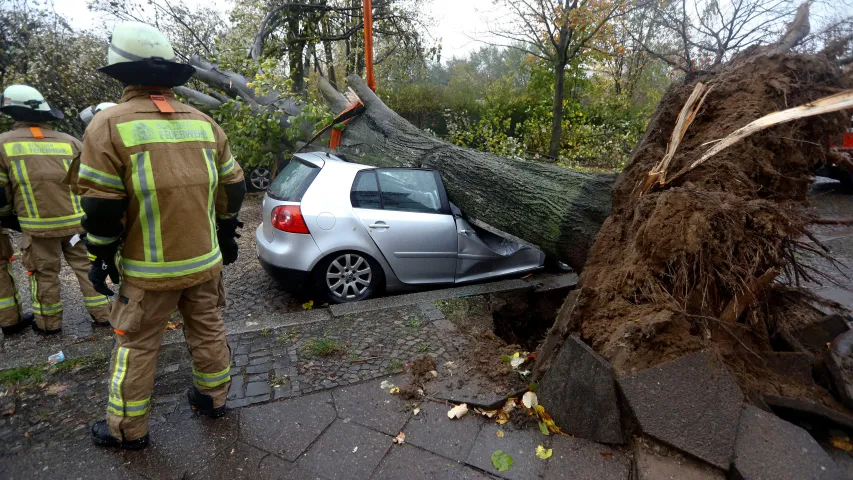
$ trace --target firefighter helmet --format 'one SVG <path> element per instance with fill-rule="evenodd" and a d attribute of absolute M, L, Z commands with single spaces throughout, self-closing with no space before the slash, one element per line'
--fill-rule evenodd
<path fill-rule="evenodd" d="M 61 111 L 51 108 L 39 91 L 32 87 L 25 85 L 11 85 L 5 89 L 0 97 L 0 112 L 6 114 L 19 121 L 40 122 L 59 120 L 63 119 L 64 115 Z"/>
<path fill-rule="evenodd" d="M 90 106 L 85 109 L 78 114 L 80 118 L 87 126 L 92 120 L 96 114 L 105 109 L 117 105 L 116 103 L 108 102 L 103 102 L 94 107 Z"/>
<path fill-rule="evenodd" d="M 103 73 L 118 80 L 124 84 L 172 87 L 185 84 L 196 71 L 193 66 L 176 62 L 174 51 L 167 37 L 155 27 L 139 22 L 124 22 L 117 25 L 112 34 L 107 57 L 107 65 L 98 69 Z"/>

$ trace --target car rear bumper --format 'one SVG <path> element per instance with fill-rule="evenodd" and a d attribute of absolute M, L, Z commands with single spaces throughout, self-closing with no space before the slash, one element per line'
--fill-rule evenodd
<path fill-rule="evenodd" d="M 263 234 L 263 224 L 256 229 L 256 252 L 260 263 L 268 274 L 286 286 L 293 285 L 296 289 L 309 277 L 313 266 L 322 255 L 311 235 L 289 233 L 277 231 L 273 233 L 272 242 Z"/>
<path fill-rule="evenodd" d="M 284 288 L 288 290 L 301 290 L 305 288 L 310 280 L 310 272 L 303 271 L 280 267 L 272 265 L 260 258 L 259 262 L 268 275 L 275 280 Z"/>

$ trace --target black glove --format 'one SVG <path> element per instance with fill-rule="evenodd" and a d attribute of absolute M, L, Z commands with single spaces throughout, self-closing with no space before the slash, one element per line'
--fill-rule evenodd
<path fill-rule="evenodd" d="M 233 263 L 237 260 L 239 247 L 236 241 L 236 239 L 241 237 L 236 232 L 238 228 L 242 228 L 244 224 L 238 220 L 236 216 L 229 218 L 221 218 L 217 220 L 217 235 L 220 251 L 221 251 L 224 265 L 228 265 Z"/>
<path fill-rule="evenodd" d="M 107 296 L 114 296 L 113 291 L 107 286 L 106 282 L 107 276 L 117 286 L 120 282 L 120 275 L 115 263 L 115 259 L 119 245 L 118 241 L 105 245 L 98 245 L 90 243 L 84 235 L 85 244 L 91 256 L 95 257 L 88 273 L 88 278 L 97 292 Z"/>
<path fill-rule="evenodd" d="M 9 229 L 14 230 L 18 232 L 22 232 L 18 217 L 17 215 L 12 215 L 10 216 L 0 217 L 0 227 Z"/>

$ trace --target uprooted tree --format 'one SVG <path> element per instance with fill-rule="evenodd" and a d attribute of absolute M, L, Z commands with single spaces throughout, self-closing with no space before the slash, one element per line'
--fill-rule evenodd
<path fill-rule="evenodd" d="M 808 220 L 802 212 L 813 167 L 829 155 L 827 136 L 843 131 L 848 117 L 837 112 L 784 123 L 748 136 L 691 170 L 686 169 L 716 141 L 760 117 L 853 87 L 850 71 L 842 71 L 831 47 L 818 55 L 790 53 L 808 31 L 808 8 L 802 8 L 788 32 L 776 45 L 752 48 L 707 71 L 694 72 L 667 91 L 626 169 L 615 182 L 612 175 L 583 173 L 552 165 L 516 160 L 450 145 L 412 126 L 389 108 L 357 76 L 349 76 L 348 83 L 365 110 L 347 125 L 337 152 L 369 165 L 425 167 L 441 171 L 451 199 L 470 217 L 536 245 L 582 272 L 578 289 L 569 296 L 540 351 L 534 375 L 541 375 L 569 333 L 576 332 L 611 363 L 617 375 L 663 362 L 693 351 L 709 348 L 726 358 L 749 393 L 760 393 L 775 389 L 833 404 L 826 391 L 814 386 L 787 391 L 785 381 L 764 370 L 761 354 L 783 343 L 791 350 L 805 349 L 789 336 L 796 325 L 811 321 L 821 313 L 811 305 L 815 299 L 795 288 L 801 279 L 816 279 L 822 275 L 799 261 L 800 253 L 825 254 L 818 241 L 804 242 Z M 670 182 L 639 195 L 643 184 L 665 155 L 682 108 L 700 81 L 711 88 L 679 146 L 669 156 Z M 221 92 L 258 103 L 245 79 L 196 58 L 201 80 Z M 343 111 L 351 102 L 322 80 L 320 89 L 333 111 Z M 287 110 L 293 106 L 262 102 L 260 107 Z M 212 103 L 222 99 L 198 97 Z"/>

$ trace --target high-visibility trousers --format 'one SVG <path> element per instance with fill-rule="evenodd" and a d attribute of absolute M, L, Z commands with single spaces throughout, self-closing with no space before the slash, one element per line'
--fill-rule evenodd
<path fill-rule="evenodd" d="M 177 306 L 183 318 L 185 336 L 192 359 L 194 384 L 201 393 L 212 396 L 215 409 L 225 404 L 230 384 L 230 352 L 226 339 L 226 331 L 219 307 L 224 306 L 225 293 L 221 275 L 202 284 L 176 291 L 156 291 L 144 290 L 127 283 L 121 285 L 119 297 L 113 306 L 110 321 L 116 333 L 116 339 L 111 358 L 107 412 L 107 422 L 112 436 L 134 441 L 148 433 L 148 418 L 156 368 L 156 362 L 166 325 Z"/>
<path fill-rule="evenodd" d="M 109 321 L 110 307 L 109 298 L 97 292 L 88 279 L 88 272 L 91 265 L 85 246 L 82 241 L 71 246 L 71 236 L 47 238 L 30 236 L 25 231 L 22 244 L 23 264 L 28 272 L 34 317 L 37 327 L 44 330 L 59 330 L 62 325 L 62 305 L 60 297 L 60 284 L 59 275 L 63 256 L 77 277 L 85 307 L 96 322 L 102 323 Z"/>
<path fill-rule="evenodd" d="M 13 249 L 9 235 L 4 233 L 0 233 L 0 327 L 10 327 L 15 325 L 20 322 L 22 313 L 21 309 L 20 300 L 17 290 L 11 264 L 11 260 L 13 256 Z"/>

